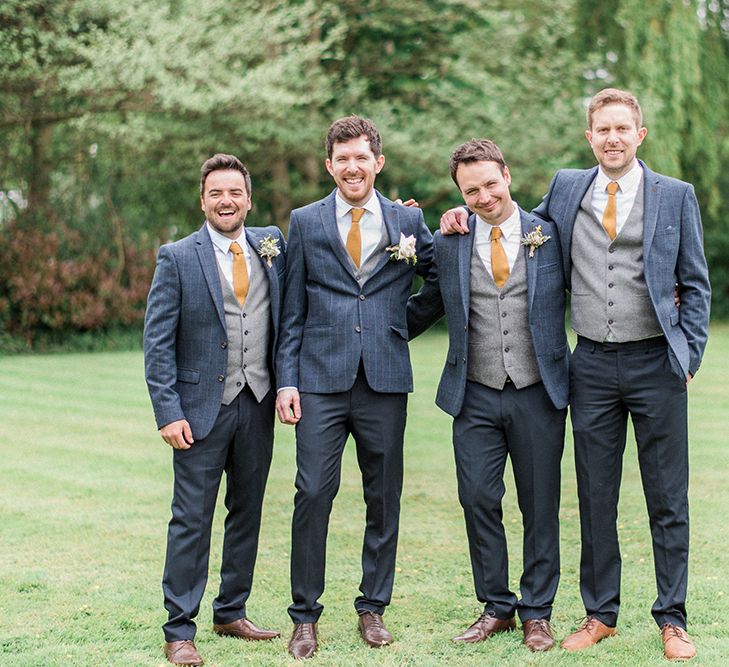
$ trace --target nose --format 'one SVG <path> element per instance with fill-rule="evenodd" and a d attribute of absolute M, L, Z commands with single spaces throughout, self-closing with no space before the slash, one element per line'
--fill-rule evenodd
<path fill-rule="evenodd" d="M 616 130 L 612 129 L 611 129 L 608 135 L 608 141 L 610 144 L 614 144 L 618 142 L 619 140 L 619 136 Z"/>

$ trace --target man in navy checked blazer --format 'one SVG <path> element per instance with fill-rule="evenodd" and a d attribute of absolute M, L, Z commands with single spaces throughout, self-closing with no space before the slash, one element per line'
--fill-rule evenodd
<path fill-rule="evenodd" d="M 296 425 L 297 455 L 296 497 L 292 526 L 292 599 L 289 613 L 295 625 L 288 651 L 296 658 L 309 658 L 317 649 L 316 624 L 323 610 L 319 598 L 324 591 L 326 539 L 332 503 L 339 486 L 342 451 L 349 434 L 354 436 L 367 506 L 360 593 L 354 602 L 363 639 L 371 646 L 389 645 L 392 639 L 381 617 L 390 601 L 394 575 L 403 467 L 403 444 L 408 392 L 412 391 L 412 376 L 407 339 L 406 305 L 415 273 L 426 275 L 432 259 L 432 238 L 420 210 L 395 204 L 374 189 L 375 178 L 385 164 L 379 133 L 371 121 L 353 116 L 336 120 L 328 130 L 326 167 L 338 186 L 328 197 L 292 212 L 289 231 L 286 286 L 279 345 L 276 358 L 278 388 L 277 411 L 281 422 Z M 390 247 L 400 244 L 403 237 L 414 237 L 416 258 L 393 259 Z"/>
<path fill-rule="evenodd" d="M 200 185 L 201 205 L 206 217 L 202 228 L 177 242 L 161 246 L 147 305 L 144 334 L 145 366 L 147 383 L 161 437 L 173 448 L 174 490 L 163 581 L 164 599 L 169 618 L 164 626 L 166 658 L 175 665 L 201 665 L 203 661 L 194 644 L 196 618 L 207 580 L 211 527 L 221 476 L 226 472 L 226 517 L 219 594 L 213 602 L 214 633 L 257 641 L 275 638 L 279 633 L 257 628 L 247 616 L 246 601 L 250 593 L 257 550 L 263 497 L 272 455 L 275 393 L 271 357 L 278 333 L 285 264 L 283 237 L 277 227 L 249 228 L 243 225 L 251 205 L 251 180 L 248 170 L 236 156 L 217 154 L 202 164 Z"/>

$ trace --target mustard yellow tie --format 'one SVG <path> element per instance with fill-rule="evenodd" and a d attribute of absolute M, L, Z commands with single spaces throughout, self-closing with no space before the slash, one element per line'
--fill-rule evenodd
<path fill-rule="evenodd" d="M 615 181 L 611 181 L 606 188 L 608 195 L 608 201 L 603 216 L 602 223 L 604 228 L 611 240 L 615 239 L 617 233 L 616 228 L 617 221 L 616 216 L 617 209 L 616 204 L 616 193 L 619 189 L 619 184 Z"/>
<path fill-rule="evenodd" d="M 509 263 L 503 246 L 501 242 L 502 232 L 499 226 L 492 226 L 491 233 L 491 263 L 493 279 L 499 290 L 503 287 L 509 276 Z"/>
<path fill-rule="evenodd" d="M 243 250 L 237 242 L 230 243 L 230 251 L 234 254 L 233 261 L 233 286 L 234 292 L 242 308 L 245 303 L 249 288 L 249 278 L 247 264 Z"/>
<path fill-rule="evenodd" d="M 346 245 L 347 250 L 353 261 L 358 268 L 360 267 L 361 257 L 361 233 L 359 224 L 360 220 L 365 212 L 365 208 L 352 208 L 351 213 L 352 223 L 347 236 Z"/>

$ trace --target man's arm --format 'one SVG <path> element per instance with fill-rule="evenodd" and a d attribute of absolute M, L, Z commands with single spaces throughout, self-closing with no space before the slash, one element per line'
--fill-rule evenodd
<path fill-rule="evenodd" d="M 469 213 L 469 209 L 465 206 L 461 206 L 452 208 L 443 213 L 440 219 L 440 232 L 444 235 L 448 235 L 456 233 L 463 234 L 469 233 L 468 221 Z"/>
<path fill-rule="evenodd" d="M 698 371 L 708 337 L 709 316 L 710 312 L 711 288 L 703 246 L 703 234 L 700 213 L 693 187 L 688 185 L 682 202 L 679 249 L 676 270 L 680 303 L 679 316 L 679 323 L 687 339 L 689 350 L 689 379 Z"/>
<path fill-rule="evenodd" d="M 276 402 L 276 409 L 280 422 L 288 424 L 295 424 L 300 420 L 301 414 L 298 387 L 299 358 L 307 307 L 306 284 L 306 274 L 303 242 L 299 222 L 294 211 L 290 220 L 287 248 L 286 280 L 278 346 L 275 357 L 277 385 L 279 389 Z"/>
<path fill-rule="evenodd" d="M 424 282 L 419 291 L 408 299 L 407 306 L 407 323 L 409 340 L 413 339 L 428 329 L 445 314 L 438 278 L 437 260 L 434 258 Z"/>
<path fill-rule="evenodd" d="M 175 448 L 187 450 L 194 441 L 190 427 L 184 416 L 179 397 L 174 388 L 177 379 L 176 360 L 176 343 L 180 306 L 180 281 L 176 263 L 168 246 L 161 246 L 158 255 L 157 264 L 149 294 L 145 316 L 144 335 L 145 376 L 161 438 Z"/>

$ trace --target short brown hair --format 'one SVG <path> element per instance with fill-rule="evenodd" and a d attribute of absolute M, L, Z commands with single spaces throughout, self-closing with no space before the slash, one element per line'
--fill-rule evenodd
<path fill-rule="evenodd" d="M 598 110 L 609 104 L 623 104 L 630 108 L 638 129 L 642 127 L 642 111 L 637 99 L 632 93 L 624 90 L 612 88 L 607 88 L 600 91 L 592 97 L 589 103 L 586 116 L 588 129 L 592 130 L 592 122 L 593 114 Z"/>
<path fill-rule="evenodd" d="M 333 149 L 334 143 L 342 143 L 365 136 L 375 157 L 378 158 L 382 153 L 382 142 L 381 137 L 375 125 L 371 120 L 352 115 L 338 119 L 332 123 L 327 132 L 325 143 L 327 156 L 331 160 Z"/>
<path fill-rule="evenodd" d="M 204 162 L 201 168 L 200 187 L 200 195 L 203 196 L 205 184 L 207 177 L 211 172 L 219 170 L 236 170 L 243 174 L 247 193 L 250 197 L 252 184 L 250 174 L 248 170 L 242 162 L 234 155 L 218 153 L 213 156 Z"/>
<path fill-rule="evenodd" d="M 486 161 L 494 162 L 498 164 L 502 173 L 505 173 L 506 165 L 502 153 L 498 146 L 492 141 L 488 139 L 473 139 L 460 145 L 453 153 L 450 160 L 450 170 L 451 176 L 456 186 L 460 188 L 456 175 L 459 164 Z"/>

